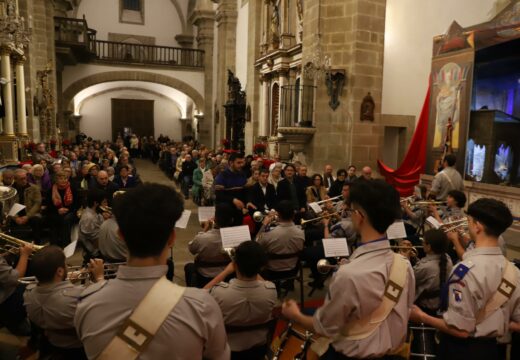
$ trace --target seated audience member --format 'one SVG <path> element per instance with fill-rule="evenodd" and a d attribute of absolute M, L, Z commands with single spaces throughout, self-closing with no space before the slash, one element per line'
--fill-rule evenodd
<path fill-rule="evenodd" d="M 12 333 L 16 335 L 27 336 L 30 332 L 30 326 L 26 318 L 26 311 L 23 305 L 23 294 L 25 290 L 25 285 L 18 282 L 20 278 L 25 276 L 29 258 L 34 249 L 29 245 L 21 247 L 19 251 L 19 260 L 14 268 L 7 263 L 4 256 L 0 256 L 0 327 L 4 326 Z"/>
<path fill-rule="evenodd" d="M 276 191 L 273 185 L 268 182 L 269 172 L 267 169 L 261 169 L 259 177 L 258 182 L 248 189 L 248 200 L 247 207 L 254 211 L 258 210 L 263 212 L 274 208 L 277 200 L 276 195 Z"/>
<path fill-rule="evenodd" d="M 357 168 L 353 165 L 349 165 L 347 168 L 347 175 L 345 179 L 346 182 L 352 183 L 357 179 L 356 172 Z"/>
<path fill-rule="evenodd" d="M 99 256 L 98 240 L 100 227 L 104 220 L 110 216 L 107 212 L 99 213 L 99 206 L 107 202 L 107 196 L 105 192 L 97 189 L 90 189 L 87 198 L 87 207 L 82 212 L 79 222 L 78 235 L 78 239 L 85 251 L 85 258 L 88 259 Z"/>
<path fill-rule="evenodd" d="M 67 175 L 63 172 L 59 172 L 56 176 L 56 182 L 53 186 L 50 193 L 48 194 L 47 203 L 48 218 L 51 230 L 51 244 L 57 245 L 63 247 L 69 244 L 71 239 L 71 233 L 73 224 L 76 219 L 76 212 L 79 206 L 79 200 L 77 195 L 67 179 Z"/>
<path fill-rule="evenodd" d="M 270 171 L 269 178 L 268 180 L 270 184 L 272 184 L 277 192 L 278 194 L 278 188 L 277 190 L 278 184 L 282 179 L 283 179 L 281 175 L 282 170 L 282 166 L 281 165 L 279 166 L 274 166 Z"/>
<path fill-rule="evenodd" d="M 308 187 L 313 185 L 312 182 L 311 178 L 307 175 L 307 166 L 303 165 L 300 165 L 298 170 L 297 171 L 297 175 L 295 176 L 297 180 L 304 189 L 307 189 Z"/>
<path fill-rule="evenodd" d="M 294 213 L 292 205 L 289 201 L 280 201 L 275 208 L 278 218 L 278 225 L 269 231 L 268 226 L 273 219 L 273 215 L 268 215 L 264 218 L 263 225 L 257 236 L 257 242 L 264 248 L 268 255 L 269 260 L 262 275 L 267 279 L 274 279 L 292 276 L 296 273 L 299 254 L 303 250 L 305 238 L 304 231 L 293 223 Z"/>
<path fill-rule="evenodd" d="M 118 187 L 120 189 L 125 189 L 132 188 L 136 186 L 137 186 L 137 181 L 135 177 L 130 174 L 129 167 L 126 165 L 120 167 L 119 175 L 115 177 L 114 182 Z"/>
<path fill-rule="evenodd" d="M 327 195 L 327 190 L 323 184 L 323 180 L 322 176 L 318 174 L 314 174 L 312 177 L 312 185 L 306 189 L 306 195 L 307 203 L 311 203 L 320 201 L 324 200 L 329 197 Z"/>
<path fill-rule="evenodd" d="M 50 176 L 47 170 L 42 167 L 44 166 L 37 164 L 32 167 L 32 172 L 27 174 L 27 179 L 29 183 L 38 186 L 43 198 L 46 194 L 51 189 L 52 185 Z"/>
<path fill-rule="evenodd" d="M 215 202 L 215 191 L 214 180 L 221 170 L 221 166 L 214 162 L 209 169 L 204 172 L 202 180 L 203 196 L 203 200 L 202 202 L 204 206 L 212 206 Z"/>
<path fill-rule="evenodd" d="M 277 191 L 279 201 L 286 200 L 290 202 L 294 210 L 300 217 L 306 210 L 307 205 L 306 200 L 306 190 L 296 181 L 295 174 L 295 169 L 293 165 L 289 164 L 284 169 L 285 178 L 281 180 L 278 184 Z"/>
<path fill-rule="evenodd" d="M 32 238 L 38 245 L 41 241 L 42 218 L 41 211 L 42 198 L 38 187 L 27 182 L 27 172 L 22 169 L 16 169 L 14 176 L 15 180 L 13 186 L 17 191 L 15 202 L 23 205 L 26 207 L 13 216 L 9 218 L 9 227 L 16 232 L 25 226 L 30 227 L 32 232 Z"/>
<path fill-rule="evenodd" d="M 1 176 L 2 174 L 2 186 L 12 186 L 14 183 L 14 171 L 9 169 L 5 169 L 7 170 L 2 171 Z"/>
<path fill-rule="evenodd" d="M 123 240 L 121 240 L 118 234 L 118 224 L 113 216 L 104 221 L 99 228 L 98 241 L 99 250 L 103 259 L 107 262 L 115 263 L 126 262 L 128 255 L 128 248 Z"/>
<path fill-rule="evenodd" d="M 324 173 L 322 178 L 323 180 L 323 185 L 328 191 L 332 185 L 335 179 L 334 180 L 333 173 L 333 167 L 329 164 L 324 167 Z"/>
<path fill-rule="evenodd" d="M 230 262 L 230 257 L 222 250 L 222 241 L 220 233 L 220 228 L 228 227 L 233 225 L 233 212 L 231 206 L 226 203 L 218 203 L 215 209 L 215 218 L 213 228 L 197 234 L 193 240 L 188 244 L 188 248 L 191 254 L 195 256 L 194 263 L 189 263 L 185 265 L 186 284 L 189 286 L 203 287 L 212 279 L 225 269 L 226 265 Z"/>
<path fill-rule="evenodd" d="M 52 163 L 54 160 L 50 154 L 46 151 L 46 145 L 43 143 L 38 143 L 34 152 L 32 156 L 32 159 L 35 164 L 40 163 L 41 160 L 45 160 L 48 163 Z"/>
<path fill-rule="evenodd" d="M 31 262 L 31 269 L 38 282 L 37 286 L 29 287 L 24 294 L 24 303 L 28 317 L 33 323 L 44 331 L 45 337 L 50 345 L 49 354 L 40 353 L 40 358 L 46 355 L 53 359 L 87 359 L 83 346 L 75 331 L 73 321 L 78 300 L 85 287 L 73 285 L 67 278 L 66 258 L 61 248 L 54 246 L 48 246 L 35 254 Z M 103 281 L 104 271 L 103 261 L 94 258 L 89 265 L 89 269 L 92 273 L 93 281 Z"/>
<path fill-rule="evenodd" d="M 111 181 L 115 181 L 114 180 L 116 176 L 115 173 L 115 169 L 113 167 L 109 166 L 106 170 L 109 177 L 110 182 Z"/>
<path fill-rule="evenodd" d="M 197 204 L 201 205 L 201 198 L 203 189 L 202 188 L 202 183 L 203 175 L 206 169 L 206 158 L 200 158 L 198 163 L 198 167 L 193 171 L 192 181 L 193 185 L 191 190 L 193 201 Z"/>
<path fill-rule="evenodd" d="M 173 224 L 179 219 L 183 211 L 183 201 L 179 194 L 171 187 L 157 184 L 145 184 L 139 187 L 134 188 L 115 198 L 113 211 L 119 226 L 121 239 L 127 244 L 129 251 L 128 266 L 120 266 L 116 278 L 107 282 L 104 286 L 85 290 L 77 307 L 74 323 L 89 359 L 101 358 L 112 359 L 138 358 L 143 360 L 162 359 L 229 359 L 230 352 L 226 337 L 222 315 L 216 302 L 207 291 L 180 287 L 165 280 L 164 276 L 167 270 L 166 260 L 174 243 L 176 234 Z M 156 323 L 156 330 L 152 340 L 146 346 L 133 350 L 129 344 L 142 338 L 135 331 L 136 327 L 143 328 L 152 318 Z M 150 302 L 141 302 L 146 297 Z M 167 299 L 176 299 L 176 301 L 164 301 Z"/>
<path fill-rule="evenodd" d="M 343 169 L 339 169 L 337 172 L 337 176 L 335 181 L 332 184 L 328 192 L 328 196 L 332 198 L 341 195 L 343 185 L 345 184 L 347 175 L 347 171 Z"/>
<path fill-rule="evenodd" d="M 117 184 L 109 180 L 108 173 L 102 170 L 97 175 L 95 183 L 91 187 L 91 189 L 96 189 L 104 191 L 106 193 L 108 201 L 108 205 L 111 206 L 112 204 L 113 193 L 120 189 Z"/>
<path fill-rule="evenodd" d="M 215 299 L 221 308 L 228 337 L 228 342 L 232 352 L 231 359 L 236 360 L 260 360 L 264 359 L 268 349 L 267 341 L 273 310 L 277 302 L 276 288 L 274 284 L 261 278 L 259 273 L 267 260 L 266 254 L 260 245 L 252 241 L 247 241 L 242 243 L 236 248 L 233 262 L 228 265 L 224 271 L 205 287 L 211 289 L 210 293 Z M 228 283 L 223 280 L 232 275 L 235 272 L 237 277 Z"/>

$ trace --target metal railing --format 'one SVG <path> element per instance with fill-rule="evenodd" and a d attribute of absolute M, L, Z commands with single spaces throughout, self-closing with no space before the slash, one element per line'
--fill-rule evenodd
<path fill-rule="evenodd" d="M 85 18 L 81 19 L 61 17 L 55 17 L 55 41 L 60 44 L 65 45 L 82 45 L 89 49 L 91 48 L 91 43 L 96 40 L 96 30 L 88 28 L 87 22 Z"/>
<path fill-rule="evenodd" d="M 312 127 L 314 111 L 314 95 L 316 87 L 307 85 L 288 85 L 282 87 L 280 109 L 280 118 L 279 127 Z"/>

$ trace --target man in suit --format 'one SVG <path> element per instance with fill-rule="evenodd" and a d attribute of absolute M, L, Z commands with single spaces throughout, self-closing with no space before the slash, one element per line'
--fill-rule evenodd
<path fill-rule="evenodd" d="M 290 201 L 294 211 L 300 215 L 296 217 L 298 222 L 301 216 L 306 210 L 306 197 L 305 190 L 297 180 L 296 182 L 295 172 L 295 168 L 292 164 L 288 164 L 284 170 L 285 178 L 281 180 L 278 184 L 277 191 L 278 197 L 278 201 L 286 200 Z"/>
<path fill-rule="evenodd" d="M 250 188 L 248 192 L 248 201 L 247 205 L 248 209 L 255 211 L 264 211 L 269 210 L 274 208 L 276 201 L 276 191 L 273 185 L 268 182 L 269 172 L 267 169 L 261 169 L 259 177 L 259 181 Z"/>
<path fill-rule="evenodd" d="M 327 189 L 328 191 L 332 185 L 335 179 L 334 180 L 333 173 L 333 167 L 330 165 L 326 165 L 324 169 L 324 176 L 323 174 L 324 185 Z"/>

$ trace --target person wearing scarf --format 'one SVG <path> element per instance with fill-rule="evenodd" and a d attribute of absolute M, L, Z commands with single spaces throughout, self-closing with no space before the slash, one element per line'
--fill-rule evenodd
<path fill-rule="evenodd" d="M 76 217 L 77 203 L 77 197 L 74 193 L 70 183 L 65 172 L 61 171 L 56 174 L 56 181 L 53 185 L 50 194 L 50 199 L 48 199 L 48 208 L 51 231 L 51 244 L 63 247 L 69 244 L 71 235 L 72 227 Z"/>

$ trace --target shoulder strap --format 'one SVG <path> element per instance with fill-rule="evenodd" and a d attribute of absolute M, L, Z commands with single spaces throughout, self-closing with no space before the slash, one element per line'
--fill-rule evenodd
<path fill-rule="evenodd" d="M 504 269 L 501 281 L 496 291 L 488 301 L 485 306 L 478 312 L 476 320 L 476 325 L 481 323 L 509 300 L 514 292 L 516 288 L 517 280 L 517 276 L 515 268 L 510 261 L 506 259 L 505 269 Z"/>
<path fill-rule="evenodd" d="M 98 360 L 121 359 L 125 359 L 132 360 L 137 358 L 147 347 L 161 326 L 183 295 L 185 288 L 172 283 L 163 276 L 155 283 L 127 320 L 117 334 L 111 341 L 98 358 Z"/>
<path fill-rule="evenodd" d="M 443 171 L 440 173 L 443 174 L 445 178 L 446 178 L 453 189 L 455 188 L 453 183 L 449 176 Z"/>

